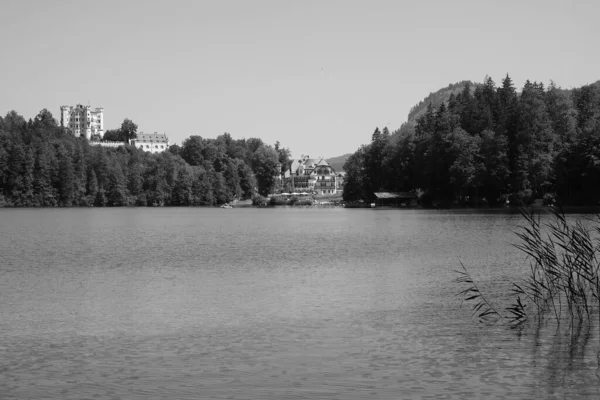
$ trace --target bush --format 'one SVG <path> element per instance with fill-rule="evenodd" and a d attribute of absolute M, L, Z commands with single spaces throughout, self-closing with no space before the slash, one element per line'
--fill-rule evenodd
<path fill-rule="evenodd" d="M 0 194 L 0 207 L 10 207 L 11 205 L 8 201 L 7 202 L 2 194 Z"/>
<path fill-rule="evenodd" d="M 304 199 L 300 200 L 300 199 L 295 202 L 295 205 L 302 206 L 304 206 L 313 205 L 313 200 L 311 199 Z"/>
<path fill-rule="evenodd" d="M 265 206 L 269 204 L 269 199 L 265 197 L 258 195 L 252 198 L 252 205 L 257 206 Z"/>
<path fill-rule="evenodd" d="M 94 204 L 94 197 L 90 195 L 84 197 L 82 197 L 78 205 L 82 207 L 92 207 Z"/>
<path fill-rule="evenodd" d="M 510 205 L 518 207 L 530 206 L 534 202 L 533 193 L 531 189 L 525 189 L 519 191 L 515 193 L 510 194 L 509 197 Z"/>
<path fill-rule="evenodd" d="M 423 206 L 427 207 L 432 205 L 433 201 L 433 197 L 430 193 L 426 192 L 421 192 L 423 193 L 418 194 L 418 203 Z"/>
<path fill-rule="evenodd" d="M 546 206 L 550 206 L 554 205 L 556 201 L 555 199 L 555 195 L 552 193 L 546 193 L 543 197 L 543 205 Z"/>
<path fill-rule="evenodd" d="M 144 207 L 147 206 L 147 199 L 145 193 L 140 193 L 142 194 L 138 195 L 135 201 L 135 205 L 140 207 Z"/>
<path fill-rule="evenodd" d="M 496 204 L 504 206 L 509 198 L 510 197 L 505 194 L 503 194 L 499 196 L 495 204 L 494 202 L 492 205 L 496 205 Z"/>
<path fill-rule="evenodd" d="M 96 195 L 96 197 L 94 201 L 94 206 L 99 207 L 103 207 L 106 205 L 107 201 L 104 189 L 99 189 Z"/>
<path fill-rule="evenodd" d="M 279 196 L 274 196 L 270 198 L 269 204 L 273 206 L 279 206 L 286 205 L 288 204 L 288 200 L 286 198 Z"/>

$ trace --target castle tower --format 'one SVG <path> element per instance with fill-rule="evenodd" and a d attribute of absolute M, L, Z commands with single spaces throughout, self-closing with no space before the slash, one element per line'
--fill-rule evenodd
<path fill-rule="evenodd" d="M 61 113 L 61 117 L 60 121 L 62 127 L 66 127 L 66 128 L 70 127 L 70 123 L 71 107 L 69 106 L 62 106 L 60 107 Z"/>
<path fill-rule="evenodd" d="M 91 106 L 86 106 L 79 104 L 75 106 L 61 106 L 61 126 L 67 128 L 77 137 L 83 134 L 89 141 L 93 136 L 97 138 L 102 137 L 104 133 L 103 124 L 103 108 L 97 108 L 92 111 Z"/>

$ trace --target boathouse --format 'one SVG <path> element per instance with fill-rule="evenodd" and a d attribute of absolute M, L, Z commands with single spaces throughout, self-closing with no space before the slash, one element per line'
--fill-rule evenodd
<path fill-rule="evenodd" d="M 416 194 L 411 192 L 375 192 L 374 194 L 376 198 L 375 201 L 375 206 L 393 206 L 397 207 L 402 206 L 409 206 L 413 204 L 418 198 Z"/>

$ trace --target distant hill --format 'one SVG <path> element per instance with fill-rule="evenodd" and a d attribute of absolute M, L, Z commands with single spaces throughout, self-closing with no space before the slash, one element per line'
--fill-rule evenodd
<path fill-rule="evenodd" d="M 429 104 L 432 103 L 434 110 L 440 106 L 442 102 L 447 103 L 451 94 L 456 95 L 462 91 L 467 83 L 471 85 L 471 93 L 473 93 L 477 87 L 481 85 L 481 83 L 477 83 L 467 80 L 463 80 L 463 81 L 451 84 L 435 92 L 431 93 L 416 105 L 412 107 L 408 115 L 406 123 L 413 125 L 413 127 L 417 119 L 425 113 Z M 592 86 L 600 87 L 600 80 L 590 84 Z M 571 93 L 574 89 L 559 89 L 565 92 Z M 517 92 L 520 93 L 520 88 L 516 88 Z"/>
<path fill-rule="evenodd" d="M 448 86 L 430 94 L 417 104 L 412 107 L 408 115 L 407 122 L 403 123 L 401 127 L 392 133 L 393 136 L 406 131 L 413 131 L 417 119 L 426 112 L 429 103 L 432 103 L 433 108 L 437 109 L 440 105 L 443 102 L 447 103 L 450 96 L 452 94 L 456 95 L 462 91 L 467 83 L 471 85 L 471 90 L 473 91 L 480 84 L 465 80 L 453 84 L 449 84 Z M 343 166 L 346 160 L 351 154 L 351 153 L 328 159 L 327 162 L 338 172 L 343 171 Z"/>
<path fill-rule="evenodd" d="M 471 85 L 471 91 L 473 91 L 478 84 L 465 80 L 454 84 L 450 84 L 446 87 L 438 90 L 438 91 L 431 93 L 416 105 L 412 107 L 408 115 L 407 120 L 409 122 L 415 122 L 419 117 L 425 113 L 429 104 L 432 103 L 433 108 L 436 109 L 444 102 L 446 104 L 451 94 L 454 94 L 455 96 L 463 90 L 467 83 Z"/>
<path fill-rule="evenodd" d="M 434 109 L 437 109 L 443 102 L 447 104 L 451 94 L 454 94 L 455 96 L 463 90 L 467 83 L 471 85 L 471 91 L 474 91 L 478 84 L 464 79 L 463 81 L 448 85 L 448 86 L 431 93 L 416 105 L 412 107 L 408 114 L 407 121 L 398 129 L 394 131 L 392 135 L 397 135 L 403 132 L 413 131 L 417 119 L 425 113 L 429 104 L 431 103 Z"/>
<path fill-rule="evenodd" d="M 327 159 L 326 161 L 333 167 L 336 172 L 342 172 L 343 170 L 343 166 L 348 157 L 349 157 L 353 154 L 352 153 L 348 153 L 343 155 Z"/>

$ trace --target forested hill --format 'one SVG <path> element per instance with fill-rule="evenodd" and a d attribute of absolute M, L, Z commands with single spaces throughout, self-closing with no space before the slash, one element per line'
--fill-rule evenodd
<path fill-rule="evenodd" d="M 465 89 L 463 88 L 468 85 L 472 94 L 474 94 L 476 88 L 482 84 L 473 82 L 469 80 L 464 80 L 450 85 L 430 94 L 417 104 L 411 108 L 407 117 L 407 122 L 416 123 L 417 119 L 425 114 L 429 105 L 436 109 L 443 103 L 447 105 L 451 96 L 456 96 Z M 569 96 L 573 89 L 563 89 L 558 87 L 554 87 L 557 92 L 565 92 L 563 93 Z M 600 86 L 600 81 L 590 84 L 590 86 Z"/>
<path fill-rule="evenodd" d="M 414 127 L 416 124 L 416 120 L 425 113 L 429 104 L 431 104 L 433 108 L 437 108 L 443 103 L 447 104 L 451 95 L 454 96 L 458 95 L 462 90 L 463 92 L 465 86 L 469 85 L 471 91 L 473 92 L 477 84 L 473 84 L 471 81 L 463 80 L 463 81 L 451 84 L 430 94 L 417 104 L 410 109 L 407 120 L 401 127 L 392 133 L 393 136 L 401 133 L 402 132 L 414 132 Z M 327 161 L 337 172 L 341 172 L 346 161 L 351 154 L 350 153 L 328 159 Z"/>
<path fill-rule="evenodd" d="M 408 132 L 413 133 L 418 118 L 424 115 L 429 105 L 436 109 L 443 103 L 447 105 L 451 96 L 455 96 L 462 92 L 467 85 L 472 93 L 473 93 L 478 84 L 465 80 L 447 86 L 435 92 L 431 93 L 416 105 L 412 107 L 408 114 L 406 122 L 403 123 L 401 127 L 392 133 L 393 136 Z"/>
<path fill-rule="evenodd" d="M 327 160 L 327 161 L 331 167 L 332 166 L 337 173 L 338 171 L 338 173 L 343 171 L 343 166 L 348 157 L 352 154 L 351 153 L 347 153 L 349 154 L 346 154 L 328 159 Z"/>
<path fill-rule="evenodd" d="M 431 104 L 433 108 L 437 109 L 442 103 L 447 103 L 451 95 L 455 96 L 464 90 L 465 86 L 469 85 L 471 91 L 474 91 L 476 86 L 470 81 L 462 81 L 453 84 L 449 84 L 448 86 L 430 94 L 417 104 L 411 108 L 407 117 L 407 122 L 414 122 L 425 113 L 429 104 Z"/>
<path fill-rule="evenodd" d="M 28 207 L 77 206 L 98 206 L 213 205 L 252 197 L 258 194 L 266 195 L 275 189 L 278 164 L 289 164 L 290 151 L 277 143 L 273 147 L 256 138 L 234 140 L 227 132 L 213 140 L 191 135 L 181 146 L 172 146 L 163 153 L 151 154 L 129 145 L 108 148 L 92 145 L 83 137 L 75 137 L 57 124 L 51 113 L 44 109 L 32 120 L 28 121 L 13 111 L 0 118 L 0 206 Z M 127 120 L 115 132 L 115 137 L 136 137 L 138 126 Z"/>
<path fill-rule="evenodd" d="M 438 100 L 439 104 L 426 103 L 424 112 L 422 103 L 411 110 L 410 117 L 415 117 L 414 126 L 405 125 L 391 136 L 386 127 L 381 131 L 377 128 L 371 136 L 371 141 L 349 157 L 344 167 L 346 174 L 344 196 L 346 200 L 371 199 L 376 191 L 414 191 L 418 193 L 423 204 L 456 205 L 504 204 L 508 199 L 511 205 L 526 205 L 541 197 L 548 204 L 595 205 L 600 202 L 600 82 L 568 90 L 561 89 L 553 83 L 546 87 L 543 83 L 527 81 L 521 90 L 516 90 L 508 74 L 498 86 L 490 77 L 482 84 L 472 85 L 468 81 L 458 93 L 446 88 L 429 98 Z"/>

